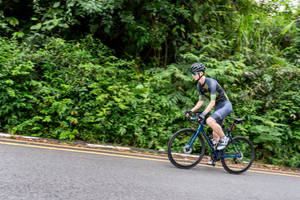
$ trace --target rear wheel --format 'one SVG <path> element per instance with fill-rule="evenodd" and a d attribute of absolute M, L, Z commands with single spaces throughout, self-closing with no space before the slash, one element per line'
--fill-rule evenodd
<path fill-rule="evenodd" d="M 223 153 L 221 157 L 222 164 L 225 170 L 230 173 L 235 174 L 239 174 L 246 171 L 252 164 L 254 160 L 255 156 L 255 151 L 252 143 L 246 138 L 240 136 L 233 138 L 233 139 L 227 146 L 223 151 Z"/>
<path fill-rule="evenodd" d="M 203 137 L 199 134 L 196 138 L 195 136 L 196 132 L 194 129 L 186 128 L 188 129 L 183 129 L 175 133 L 173 137 L 170 140 L 168 144 L 168 155 L 169 159 L 173 165 L 179 168 L 182 168 L 187 169 L 193 167 L 199 163 L 203 157 L 205 152 L 205 147 Z"/>

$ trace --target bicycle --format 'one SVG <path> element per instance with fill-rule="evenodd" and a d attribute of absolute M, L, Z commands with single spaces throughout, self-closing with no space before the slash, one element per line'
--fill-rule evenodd
<path fill-rule="evenodd" d="M 195 166 L 201 161 L 205 154 L 206 148 L 203 137 L 205 138 L 208 144 L 212 151 L 211 159 L 216 162 L 221 160 L 223 168 L 228 172 L 232 174 L 239 174 L 244 172 L 249 169 L 253 162 L 255 157 L 255 151 L 252 142 L 246 138 L 241 136 L 233 137 L 231 135 L 231 131 L 235 130 L 235 124 L 239 124 L 244 122 L 244 120 L 240 118 L 232 118 L 233 122 L 230 129 L 222 128 L 224 132 L 230 139 L 228 144 L 223 150 L 219 151 L 215 149 L 211 140 L 205 133 L 204 128 L 206 124 L 205 120 L 199 120 L 196 113 L 196 116 L 190 116 L 189 119 L 192 123 L 196 120 L 199 124 L 197 131 L 191 128 L 187 128 L 177 131 L 169 141 L 168 146 L 168 157 L 171 163 L 178 168 L 187 169 L 191 168 Z"/>

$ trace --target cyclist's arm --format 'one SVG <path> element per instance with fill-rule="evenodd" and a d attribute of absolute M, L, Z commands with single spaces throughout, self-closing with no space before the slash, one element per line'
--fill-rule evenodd
<path fill-rule="evenodd" d="M 211 110 L 215 105 L 215 100 L 211 100 L 207 107 L 206 108 L 203 112 L 205 113 L 205 115 L 211 111 Z"/>
<path fill-rule="evenodd" d="M 214 79 L 214 81 L 209 82 L 210 98 L 210 102 L 204 111 L 203 110 L 204 115 L 205 115 L 210 112 L 215 105 L 216 99 L 216 89 L 217 83 Z"/>
<path fill-rule="evenodd" d="M 193 112 L 195 112 L 203 105 L 204 101 L 203 100 L 199 100 L 195 106 L 193 106 L 195 107 L 190 110 Z"/>

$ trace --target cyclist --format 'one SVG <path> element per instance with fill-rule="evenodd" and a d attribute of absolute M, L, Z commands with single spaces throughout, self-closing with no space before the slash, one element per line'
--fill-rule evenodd
<path fill-rule="evenodd" d="M 199 100 L 195 106 L 189 111 L 186 111 L 186 116 L 189 117 L 189 115 L 197 110 L 203 105 L 204 101 L 203 96 L 204 96 L 210 99 L 210 102 L 206 108 L 198 117 L 201 119 L 205 119 L 205 116 L 211 111 L 214 106 L 215 108 L 214 113 L 208 117 L 206 121 L 208 125 L 213 129 L 213 139 L 217 145 L 216 150 L 223 150 L 229 142 L 229 138 L 225 136 L 225 135 L 222 129 L 222 124 L 225 117 L 229 115 L 232 111 L 232 105 L 223 89 L 222 88 L 215 79 L 205 77 L 205 68 L 204 64 L 200 63 L 195 63 L 191 65 L 190 70 L 192 73 L 193 78 L 197 83 L 197 87 L 199 94 Z M 214 164 L 213 161 L 210 161 L 209 164 Z"/>

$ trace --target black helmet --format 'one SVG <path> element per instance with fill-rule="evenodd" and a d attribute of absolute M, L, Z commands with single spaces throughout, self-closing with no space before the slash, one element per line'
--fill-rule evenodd
<path fill-rule="evenodd" d="M 190 70 L 192 73 L 197 72 L 202 72 L 200 71 L 205 72 L 205 67 L 203 63 L 195 63 L 191 65 Z"/>

